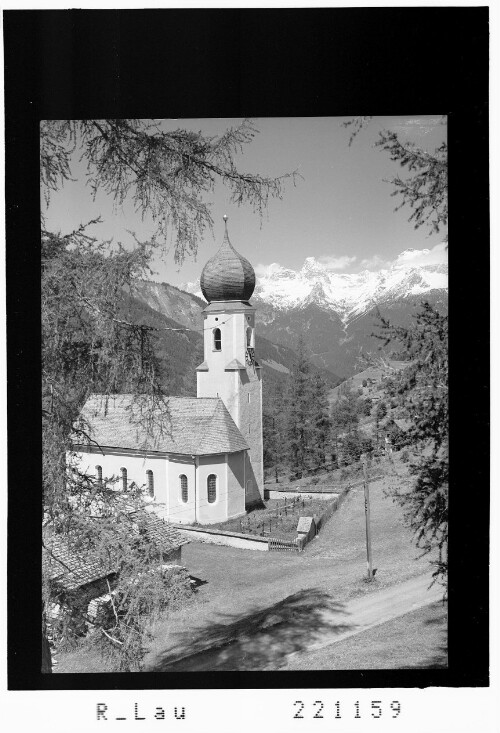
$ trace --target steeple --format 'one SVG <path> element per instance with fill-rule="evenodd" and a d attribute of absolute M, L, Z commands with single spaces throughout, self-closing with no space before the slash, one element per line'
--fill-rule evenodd
<path fill-rule="evenodd" d="M 255 287 L 255 272 L 250 262 L 236 251 L 229 240 L 227 224 L 228 217 L 224 214 L 225 230 L 224 238 L 220 248 L 217 252 L 206 264 L 203 269 L 200 280 L 200 284 L 203 295 L 208 302 L 219 301 L 248 301 L 252 295 Z"/>
<path fill-rule="evenodd" d="M 263 499 L 262 393 L 262 370 L 255 358 L 255 309 L 248 301 L 255 288 L 255 275 L 252 265 L 234 249 L 229 239 L 227 228 L 227 216 L 224 216 L 225 232 L 222 244 L 217 253 L 208 261 L 203 269 L 200 281 L 202 291 L 208 303 L 203 312 L 204 350 L 204 362 L 197 367 L 197 397 L 218 397 L 222 400 L 249 447 L 244 464 L 245 505 L 248 506 Z"/>

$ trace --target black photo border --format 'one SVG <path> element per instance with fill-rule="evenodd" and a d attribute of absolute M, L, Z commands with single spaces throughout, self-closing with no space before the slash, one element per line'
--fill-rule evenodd
<path fill-rule="evenodd" d="M 404 8 L 4 11 L 6 175 L 6 256 L 8 416 L 8 681 L 9 690 L 75 689 L 316 688 L 487 686 L 489 678 L 488 625 L 489 499 L 489 316 L 488 7 Z M 449 669 L 292 672 L 170 673 L 92 674 L 41 674 L 40 618 L 41 474 L 39 132 L 39 120 L 77 118 L 158 118 L 400 115 L 433 113 L 449 115 L 450 266 L 450 469 Z"/>

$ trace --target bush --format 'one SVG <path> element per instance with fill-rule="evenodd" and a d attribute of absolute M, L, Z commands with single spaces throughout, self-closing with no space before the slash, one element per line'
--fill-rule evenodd
<path fill-rule="evenodd" d="M 406 449 L 401 452 L 401 461 L 404 463 L 408 463 L 409 461 L 409 453 Z"/>
<path fill-rule="evenodd" d="M 365 399 L 360 403 L 360 414 L 361 414 L 367 417 L 371 415 L 372 406 L 373 404 L 372 400 L 369 397 Z"/>

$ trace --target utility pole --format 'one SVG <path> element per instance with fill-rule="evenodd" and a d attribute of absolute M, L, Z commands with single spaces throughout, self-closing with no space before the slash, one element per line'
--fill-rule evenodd
<path fill-rule="evenodd" d="M 363 467 L 364 485 L 365 515 L 366 534 L 367 556 L 367 577 L 370 582 L 373 578 L 372 560 L 371 541 L 370 512 L 369 490 L 368 467 L 368 459 L 366 454 L 362 454 L 361 459 Z"/>

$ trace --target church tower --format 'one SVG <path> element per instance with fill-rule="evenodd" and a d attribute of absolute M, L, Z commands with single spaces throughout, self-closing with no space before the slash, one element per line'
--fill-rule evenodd
<path fill-rule="evenodd" d="M 204 361 L 197 369 L 197 397 L 220 397 L 224 403 L 250 449 L 247 454 L 245 469 L 245 505 L 249 506 L 263 500 L 264 490 L 262 421 L 262 371 L 255 358 L 255 308 L 248 302 L 255 288 L 255 275 L 252 265 L 234 249 L 230 242 L 227 227 L 228 216 L 224 216 L 225 232 L 223 243 L 219 250 L 206 264 L 202 272 L 200 282 L 202 292 L 208 303 L 203 312 L 204 338 Z"/>

